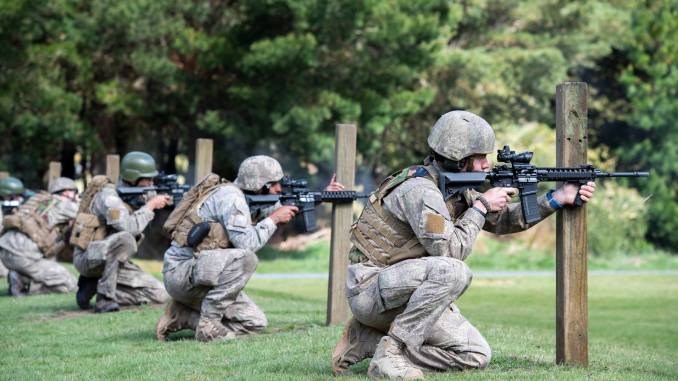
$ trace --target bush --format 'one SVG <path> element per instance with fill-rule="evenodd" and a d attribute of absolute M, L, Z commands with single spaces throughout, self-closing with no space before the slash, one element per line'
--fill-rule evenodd
<path fill-rule="evenodd" d="M 635 189 L 625 188 L 613 182 L 608 182 L 603 185 L 599 183 L 595 196 L 588 206 L 588 237 L 589 251 L 592 255 L 599 256 L 620 253 L 628 254 L 649 249 L 650 245 L 646 242 L 644 237 L 647 231 L 648 223 L 646 201 Z"/>

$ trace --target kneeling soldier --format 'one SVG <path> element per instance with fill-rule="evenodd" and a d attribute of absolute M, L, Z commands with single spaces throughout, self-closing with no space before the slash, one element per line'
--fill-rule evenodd
<path fill-rule="evenodd" d="M 74 253 L 74 264 L 80 275 L 76 300 L 81 309 L 90 308 L 90 299 L 96 294 L 95 312 L 111 312 L 119 310 L 120 305 L 136 305 L 148 303 L 164 303 L 168 297 L 161 282 L 129 260 L 137 251 L 138 243 L 143 236 L 142 232 L 154 217 L 154 210 L 162 208 L 169 202 L 169 195 L 158 195 L 149 199 L 144 206 L 136 210 L 121 200 L 117 193 L 115 185 L 105 176 L 95 176 L 83 194 L 70 243 L 75 246 Z M 140 152 L 131 152 L 123 157 L 121 164 L 121 176 L 126 186 L 144 187 L 153 185 L 153 177 L 158 175 L 154 160 L 150 155 Z"/>
<path fill-rule="evenodd" d="M 60 177 L 50 186 L 49 193 L 42 192 L 31 197 L 12 214 L 4 217 L 3 222 L 5 229 L 4 233 L 0 238 L 0 258 L 10 271 L 8 276 L 10 295 L 17 296 L 40 293 L 64 293 L 74 291 L 76 287 L 75 277 L 55 261 L 56 256 L 66 245 L 66 235 L 69 230 L 78 208 L 76 200 L 78 189 L 71 179 Z"/>
<path fill-rule="evenodd" d="M 8 215 L 14 212 L 17 208 L 12 205 L 5 206 L 5 201 L 9 204 L 19 203 L 23 201 L 24 188 L 23 184 L 19 179 L 12 177 L 8 177 L 0 180 L 0 199 L 3 203 L 3 205 L 0 209 L 0 222 L 3 220 L 3 214 Z M 9 271 L 0 260 L 0 277 L 6 277 Z M 1 222 L 0 225 L 0 234 L 3 230 L 4 229 Z"/>
<path fill-rule="evenodd" d="M 471 283 L 472 273 L 464 261 L 470 254 L 481 228 L 497 234 L 511 233 L 527 229 L 519 203 L 509 203 L 513 189 L 492 188 L 483 193 L 472 190 L 457 192 L 446 199 L 438 187 L 439 172 L 489 171 L 490 165 L 486 155 L 494 151 L 494 131 L 488 123 L 477 115 L 464 111 L 452 111 L 442 116 L 434 126 L 427 140 L 433 154 L 422 165 L 406 168 L 385 179 L 372 196 L 352 230 L 353 248 L 349 255 L 347 286 L 348 301 L 354 317 L 348 324 L 332 355 L 332 367 L 335 374 L 347 373 L 348 367 L 365 358 L 373 356 L 368 371 L 369 377 L 405 380 L 423 378 L 422 370 L 443 371 L 485 368 L 491 359 L 490 347 L 479 331 L 463 316 L 453 302 L 461 296 Z M 590 199 L 595 189 L 595 183 L 589 183 L 578 190 L 578 185 L 568 184 L 537 199 L 542 220 L 564 205 L 573 205 L 578 191 L 584 203 Z"/>
<path fill-rule="evenodd" d="M 240 165 L 237 178 L 233 183 L 222 180 L 215 174 L 210 174 L 185 194 L 184 199 L 167 220 L 165 228 L 172 233 L 173 243 L 164 255 L 164 280 L 166 288 L 173 299 L 166 307 L 165 314 L 157 321 L 156 332 L 158 339 L 164 340 L 169 333 L 188 328 L 196 330 L 195 337 L 201 341 L 223 340 L 263 330 L 267 325 L 267 319 L 263 312 L 242 290 L 254 272 L 258 262 L 255 252 L 264 246 L 274 233 L 278 225 L 289 222 L 299 210 L 296 206 L 276 206 L 253 212 L 246 203 L 245 193 L 258 194 L 277 194 L 281 192 L 282 167 L 275 159 L 262 155 L 248 158 Z M 333 181 L 326 190 L 342 190 L 343 186 Z M 193 240 L 201 235 L 200 230 L 205 238 Z"/>

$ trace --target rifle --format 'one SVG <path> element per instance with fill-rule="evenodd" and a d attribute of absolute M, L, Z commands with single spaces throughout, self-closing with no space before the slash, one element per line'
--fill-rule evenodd
<path fill-rule="evenodd" d="M 440 172 L 439 187 L 446 200 L 453 195 L 466 189 L 479 187 L 487 181 L 494 187 L 510 187 L 519 189 L 519 196 L 524 220 L 528 224 L 541 220 L 537 202 L 537 183 L 542 182 L 566 182 L 577 183 L 580 187 L 590 181 L 594 181 L 598 178 L 619 177 L 648 177 L 650 173 L 646 171 L 626 172 L 604 172 L 589 164 L 578 167 L 537 167 L 530 164 L 534 152 L 527 152 L 518 153 L 510 150 L 509 146 L 505 145 L 502 150 L 498 150 L 497 162 L 510 163 L 510 166 L 505 164 L 497 166 L 488 172 Z M 575 199 L 575 206 L 581 206 L 583 202 L 578 193 Z"/>
<path fill-rule="evenodd" d="M 2 211 L 3 215 L 13 214 L 12 213 L 14 209 L 19 207 L 22 203 L 22 201 L 18 200 L 5 200 L 1 202 Z"/>
<path fill-rule="evenodd" d="M 181 185 L 177 183 L 177 174 L 162 174 L 162 173 L 153 179 L 155 185 L 148 187 L 118 187 L 117 191 L 121 199 L 136 209 L 142 207 L 146 202 L 139 197 L 151 192 L 154 192 L 158 194 L 166 194 L 172 197 L 168 206 L 173 206 L 178 204 L 182 199 L 184 194 L 190 189 L 190 185 L 186 184 Z"/>
<path fill-rule="evenodd" d="M 315 205 L 323 202 L 338 203 L 350 203 L 357 199 L 369 197 L 367 195 L 358 193 L 354 191 L 338 191 L 334 192 L 326 191 L 308 191 L 307 186 L 307 181 L 303 179 L 292 179 L 285 177 L 281 182 L 283 190 L 280 194 L 270 195 L 255 195 L 247 194 L 245 195 L 248 205 L 253 209 L 259 209 L 267 206 L 271 206 L 278 202 L 284 205 L 290 205 L 297 206 L 300 210 L 300 214 L 303 215 L 305 232 L 311 232 L 317 230 L 315 210 Z"/>

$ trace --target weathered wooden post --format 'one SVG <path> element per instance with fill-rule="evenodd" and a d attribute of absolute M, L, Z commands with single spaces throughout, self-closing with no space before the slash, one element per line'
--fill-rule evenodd
<path fill-rule="evenodd" d="M 213 154 L 213 139 L 205 139 L 201 138 L 196 140 L 195 176 L 194 183 L 198 183 L 199 181 L 207 175 L 212 172 Z"/>
<path fill-rule="evenodd" d="M 557 212 L 556 266 L 556 363 L 561 364 L 588 366 L 588 335 L 587 331 L 588 319 L 587 292 L 587 237 L 586 208 L 566 208 Z M 568 82 L 557 85 L 556 96 L 556 132 L 557 166 L 575 167 L 587 162 L 587 84 L 582 82 Z"/>
<path fill-rule="evenodd" d="M 48 189 L 56 179 L 60 177 L 61 175 L 62 166 L 60 162 L 52 161 L 49 163 L 48 180 Z"/>
<path fill-rule="evenodd" d="M 119 179 L 120 171 L 120 159 L 119 155 L 115 154 L 111 154 L 106 156 L 106 176 L 114 183 L 112 184 L 117 184 Z"/>
<path fill-rule="evenodd" d="M 327 306 L 327 325 L 343 324 L 348 320 L 349 314 L 345 288 L 346 280 L 346 272 L 348 264 L 348 253 L 350 249 L 350 227 L 352 223 L 352 204 L 334 204 L 332 211 L 330 258 L 329 278 Z M 347 190 L 353 189 L 355 180 L 356 136 L 356 124 L 337 124 L 336 129 L 335 164 L 336 180 L 344 185 Z"/>

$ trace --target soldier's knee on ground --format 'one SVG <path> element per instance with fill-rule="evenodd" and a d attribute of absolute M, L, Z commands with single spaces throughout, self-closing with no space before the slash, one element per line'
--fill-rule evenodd
<path fill-rule="evenodd" d="M 259 332 L 264 330 L 268 326 L 268 322 L 267 318 L 263 312 L 259 310 L 259 312 L 252 315 L 249 321 L 242 323 L 249 331 L 254 332 Z"/>
<path fill-rule="evenodd" d="M 487 353 L 483 353 L 469 352 L 464 355 L 465 359 L 472 369 L 485 369 L 489 365 L 491 358 L 491 352 L 488 347 Z"/>

